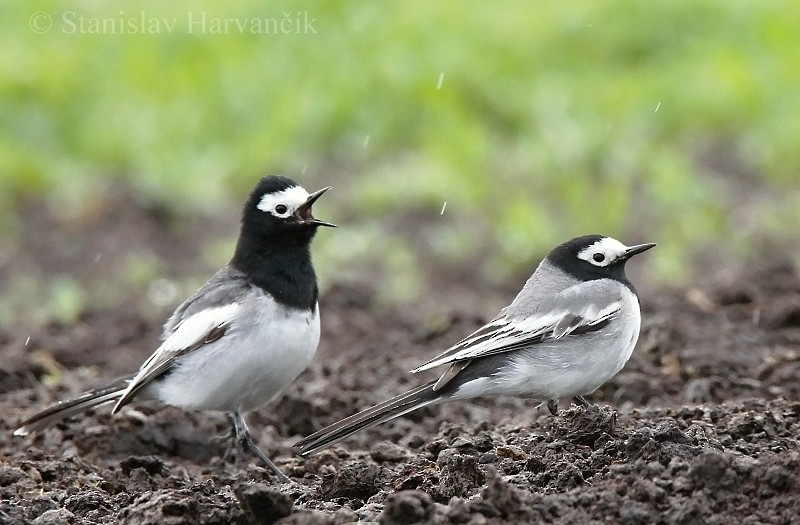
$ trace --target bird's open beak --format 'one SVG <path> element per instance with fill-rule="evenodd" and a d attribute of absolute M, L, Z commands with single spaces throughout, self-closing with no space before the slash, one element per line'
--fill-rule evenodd
<path fill-rule="evenodd" d="M 333 227 L 338 227 L 334 224 L 317 219 L 312 214 L 312 206 L 317 199 L 332 187 L 327 187 L 310 194 L 306 202 L 299 206 L 295 212 L 295 216 L 299 223 L 309 225 Z"/>
<path fill-rule="evenodd" d="M 635 255 L 641 253 L 650 249 L 657 245 L 654 243 L 646 243 L 644 244 L 636 245 L 628 248 L 623 255 L 623 259 L 626 260 Z"/>

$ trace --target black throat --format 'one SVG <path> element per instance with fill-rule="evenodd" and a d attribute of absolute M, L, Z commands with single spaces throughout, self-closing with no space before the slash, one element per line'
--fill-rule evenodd
<path fill-rule="evenodd" d="M 269 294 L 279 303 L 288 307 L 314 311 L 318 298 L 318 287 L 310 253 L 310 242 L 314 232 L 305 233 L 293 232 L 293 235 L 276 232 L 258 234 L 248 230 L 246 224 L 242 231 L 233 257 L 230 264 L 234 268 L 244 273 L 253 285 L 260 287 Z"/>

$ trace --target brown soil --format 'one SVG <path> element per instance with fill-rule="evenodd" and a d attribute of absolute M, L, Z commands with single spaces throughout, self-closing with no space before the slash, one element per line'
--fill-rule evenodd
<path fill-rule="evenodd" d="M 566 405 L 556 417 L 521 399 L 499 398 L 426 409 L 359 434 L 305 462 L 293 456 L 291 446 L 301 436 L 426 380 L 405 372 L 483 323 L 495 311 L 484 311 L 485 285 L 461 286 L 450 304 L 443 284 L 438 307 L 402 308 L 379 304 L 369 287 L 335 286 L 322 296 L 323 340 L 315 361 L 280 400 L 248 417 L 261 445 L 297 484 L 278 487 L 249 456 L 223 460 L 228 422 L 220 413 L 189 413 L 153 404 L 138 404 L 112 418 L 105 408 L 26 438 L 13 438 L 10 432 L 22 417 L 49 403 L 131 372 L 148 355 L 156 341 L 159 323 L 132 308 L 90 310 L 73 326 L 52 325 L 35 333 L 0 332 L 0 410 L 4 423 L 0 436 L 0 524 L 108 523 L 143 524 L 349 523 L 359 520 L 387 523 L 536 523 L 715 524 L 800 523 L 800 277 L 789 263 L 776 256 L 758 268 L 713 277 L 711 283 L 677 292 L 642 286 L 644 324 L 639 346 L 625 369 L 592 397 L 599 405 L 586 409 Z M 510 298 L 522 280 L 490 293 Z M 158 222 L 142 221 L 144 245 Z M 97 242 L 96 236 L 75 233 L 71 243 Z M 22 244 L 17 261 L 36 256 Z M 42 383 L 56 372 L 57 384 Z M 54 226 L 44 221 L 37 226 L 49 231 Z M 180 257 L 166 248 L 158 255 Z M 136 216 L 124 220 L 128 229 Z"/>

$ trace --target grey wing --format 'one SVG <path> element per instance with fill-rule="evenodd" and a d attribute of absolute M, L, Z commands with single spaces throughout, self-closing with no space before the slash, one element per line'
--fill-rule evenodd
<path fill-rule="evenodd" d="M 250 292 L 251 286 L 244 274 L 227 265 L 218 271 L 186 301 L 177 307 L 175 311 L 165 324 L 162 333 L 162 340 L 166 340 L 183 320 L 205 309 L 224 306 L 233 302 Z"/>
<path fill-rule="evenodd" d="M 499 315 L 446 350 L 434 358 L 412 370 L 411 373 L 416 373 L 439 365 L 432 363 L 441 361 L 440 365 L 454 360 L 458 360 L 457 356 L 464 350 L 492 340 L 501 329 L 508 324 L 508 319 L 504 316 L 504 309 Z"/>
<path fill-rule="evenodd" d="M 443 353 L 411 371 L 415 373 L 446 364 L 451 365 L 434 387 L 438 390 L 464 369 L 474 359 L 533 346 L 544 341 L 559 339 L 569 335 L 583 333 L 598 329 L 615 317 L 622 307 L 623 299 L 621 288 L 606 279 L 575 284 L 541 303 L 530 315 L 510 317 L 504 312 L 481 328 Z"/>
<path fill-rule="evenodd" d="M 241 307 L 242 298 L 250 291 L 250 285 L 239 272 L 226 266 L 209 279 L 192 297 L 179 306 L 165 325 L 162 337 L 163 342 L 141 367 L 113 408 L 112 414 L 132 400 L 138 392 L 150 382 L 163 374 L 173 366 L 177 359 L 204 346 L 219 340 L 231 329 Z"/>

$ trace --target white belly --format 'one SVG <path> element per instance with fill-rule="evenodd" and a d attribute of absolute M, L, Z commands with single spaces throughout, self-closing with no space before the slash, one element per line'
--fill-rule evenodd
<path fill-rule="evenodd" d="M 313 312 L 301 312 L 278 305 L 267 296 L 261 295 L 245 304 L 238 323 L 230 327 L 222 338 L 182 357 L 172 371 L 161 381 L 155 381 L 149 393 L 166 403 L 189 409 L 232 411 L 250 411 L 270 401 L 285 389 L 307 366 L 316 352 L 320 335 L 319 307 Z"/>
<path fill-rule="evenodd" d="M 542 345 L 532 350 L 520 352 L 514 356 L 513 363 L 514 372 L 508 377 L 527 378 L 516 387 L 528 391 L 520 394 L 536 397 L 541 400 L 558 399 L 590 394 L 614 377 L 624 366 L 630 357 L 638 337 L 640 324 L 638 304 L 636 308 L 624 308 L 621 317 L 627 316 L 629 320 L 618 319 L 614 324 L 615 330 L 604 329 L 597 332 L 571 337 L 567 336 L 564 340 Z"/>

